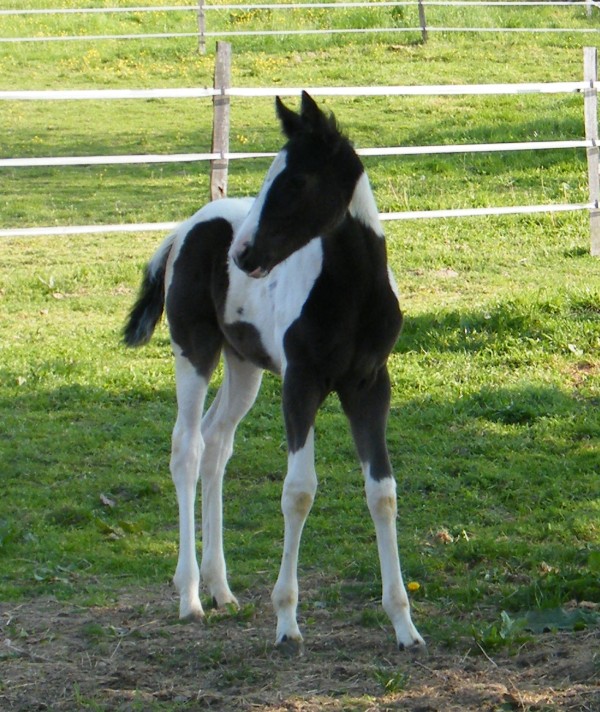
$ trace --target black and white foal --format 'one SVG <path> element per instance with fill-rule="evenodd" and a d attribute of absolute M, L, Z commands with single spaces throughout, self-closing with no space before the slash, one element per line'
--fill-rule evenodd
<path fill-rule="evenodd" d="M 302 530 L 316 493 L 313 426 L 318 408 L 329 393 L 335 390 L 349 419 L 364 474 L 367 503 L 375 525 L 382 577 L 382 603 L 393 624 L 399 648 L 425 645 L 413 623 L 399 564 L 396 528 L 396 489 L 385 441 L 391 387 L 386 362 L 400 331 L 402 317 L 392 276 L 387 265 L 385 241 L 368 179 L 351 143 L 340 133 L 332 116 L 326 116 L 305 92 L 299 115 L 277 100 L 277 112 L 288 142 L 273 161 L 257 199 L 223 199 L 206 205 L 164 241 L 147 267 L 141 291 L 125 329 L 125 342 L 133 347 L 148 342 L 165 304 L 175 358 L 178 413 L 172 440 L 171 470 L 179 502 L 180 550 L 174 581 L 180 593 L 180 617 L 202 617 L 199 593 L 200 577 L 219 607 L 236 601 L 227 582 L 222 536 L 222 482 L 226 464 L 231 455 L 236 427 L 256 399 L 263 368 L 283 377 L 283 408 L 288 446 L 288 468 L 283 488 L 284 548 L 279 575 L 271 597 L 277 617 L 276 643 L 296 647 L 302 640 L 296 617 L 298 598 L 297 563 Z M 202 562 L 200 571 L 196 560 L 194 509 L 198 475 L 202 484 Z M 209 380 L 222 352 L 225 377 L 212 405 L 202 418 Z"/>

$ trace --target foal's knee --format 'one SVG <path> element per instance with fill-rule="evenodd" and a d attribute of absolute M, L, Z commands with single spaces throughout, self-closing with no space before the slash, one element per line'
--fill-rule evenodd
<path fill-rule="evenodd" d="M 282 510 L 285 515 L 298 517 L 305 520 L 311 509 L 314 499 L 314 492 L 306 491 L 288 491 L 283 492 L 282 501 Z"/>
<path fill-rule="evenodd" d="M 316 476 L 313 478 L 306 478 L 304 481 L 291 483 L 287 481 L 284 485 L 281 501 L 281 506 L 284 516 L 298 519 L 303 522 L 308 516 L 315 498 L 317 487 Z"/>
<path fill-rule="evenodd" d="M 369 477 L 365 483 L 365 488 L 368 507 L 374 521 L 386 521 L 395 520 L 397 515 L 396 482 L 393 477 L 389 476 L 380 480 L 376 480 Z"/>

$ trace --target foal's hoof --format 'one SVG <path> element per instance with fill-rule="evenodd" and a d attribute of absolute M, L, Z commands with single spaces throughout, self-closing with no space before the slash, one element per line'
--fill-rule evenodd
<path fill-rule="evenodd" d="M 413 642 L 407 645 L 402 642 L 398 642 L 398 650 L 402 652 L 406 651 L 407 652 L 415 656 L 421 656 L 427 654 L 428 650 L 426 644 L 423 639 L 419 637 L 420 638 L 415 638 Z"/>
<path fill-rule="evenodd" d="M 234 613 L 240 610 L 240 605 L 236 598 L 231 594 L 228 596 L 224 596 L 219 599 L 215 596 L 212 597 L 212 608 L 226 611 L 230 613 Z"/>
<path fill-rule="evenodd" d="M 203 611 L 193 610 L 188 612 L 180 614 L 179 619 L 182 623 L 200 623 L 204 622 L 205 616 Z"/>
<path fill-rule="evenodd" d="M 298 657 L 304 654 L 304 646 L 302 638 L 292 638 L 285 635 L 280 640 L 276 642 L 276 649 L 283 655 L 287 657 Z"/>

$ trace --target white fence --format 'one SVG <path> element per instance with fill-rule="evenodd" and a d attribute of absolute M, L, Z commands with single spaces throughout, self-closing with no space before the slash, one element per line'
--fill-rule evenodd
<path fill-rule="evenodd" d="M 494 215 L 544 213 L 589 210 L 592 254 L 600 256 L 600 192 L 597 94 L 599 86 L 597 71 L 597 48 L 586 48 L 584 54 L 584 81 L 578 82 L 502 84 L 488 85 L 456 85 L 305 88 L 313 96 L 429 96 L 555 94 L 573 93 L 583 95 L 586 133 L 585 139 L 559 141 L 431 146 L 403 146 L 359 149 L 358 154 L 365 156 L 423 155 L 562 149 L 586 149 L 588 164 L 589 201 L 585 203 L 557 204 L 382 213 L 381 220 L 396 220 Z M 231 97 L 299 96 L 301 88 L 233 88 L 229 86 L 230 67 L 218 51 L 214 88 L 119 90 L 29 91 L 0 91 L 0 100 L 21 101 L 110 100 L 168 98 L 214 98 L 213 149 L 210 153 L 58 157 L 8 158 L 0 159 L 0 168 L 165 163 L 212 161 L 211 190 L 213 198 L 225 195 L 227 188 L 227 168 L 229 160 L 241 160 L 275 156 L 270 152 L 229 153 L 229 101 Z M 128 225 L 98 225 L 12 228 L 0 230 L 0 237 L 152 231 L 172 229 L 177 223 L 140 223 Z M 220 47 L 230 58 L 230 46 L 219 42 Z"/>
<path fill-rule="evenodd" d="M 391 0 L 344 2 L 227 4 L 221 5 L 206 4 L 204 0 L 200 0 L 194 5 L 88 8 L 20 9 L 0 10 L 0 16 L 64 15 L 85 14 L 183 12 L 194 11 L 198 16 L 198 30 L 190 32 L 168 32 L 92 35 L 74 35 L 11 37 L 0 37 L 0 43 L 90 41 L 178 38 L 198 38 L 200 48 L 204 50 L 207 38 L 221 38 L 271 36 L 402 33 L 420 32 L 425 42 L 429 32 L 460 32 L 493 33 L 504 32 L 551 33 L 564 32 L 588 34 L 600 33 L 600 28 L 594 27 L 565 28 L 547 27 L 485 27 L 439 26 L 427 20 L 426 8 L 466 8 L 483 7 L 522 8 L 558 6 L 568 8 L 582 6 L 586 8 L 588 17 L 592 17 L 594 7 L 600 8 L 600 0 L 534 0 L 528 1 L 512 0 L 400 0 L 396 2 Z M 407 26 L 355 28 L 297 29 L 220 30 L 206 31 L 206 13 L 225 11 L 283 11 L 303 9 L 321 9 L 338 10 L 358 8 L 378 9 L 387 7 L 409 7 L 418 8 L 419 25 L 412 27 Z"/>

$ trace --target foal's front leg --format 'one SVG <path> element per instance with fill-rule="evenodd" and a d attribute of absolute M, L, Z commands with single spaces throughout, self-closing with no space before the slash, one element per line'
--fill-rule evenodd
<path fill-rule="evenodd" d="M 284 483 L 281 503 L 284 520 L 284 547 L 279 575 L 272 593 L 272 601 L 277 617 L 276 645 L 284 645 L 293 650 L 302 646 L 302 637 L 297 622 L 298 587 L 297 568 L 300 543 L 304 525 L 313 503 L 317 488 L 317 479 L 314 464 L 314 418 L 323 396 L 310 380 L 290 368 L 284 377 L 283 396 L 283 406 L 288 444 L 288 469 Z"/>
<path fill-rule="evenodd" d="M 339 393 L 343 407 L 349 418 L 365 478 L 365 488 L 368 507 L 375 525 L 382 580 L 382 604 L 394 627 L 398 648 L 403 649 L 409 647 L 423 647 L 425 643 L 412 622 L 408 597 L 403 583 L 398 552 L 396 524 L 397 509 L 396 496 L 396 485 L 388 455 L 385 435 L 390 399 L 390 386 L 387 368 L 383 367 L 377 374 L 373 383 L 369 385 L 355 384 L 349 386 Z"/>

